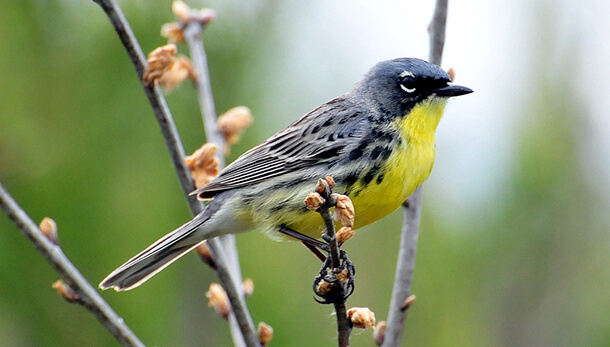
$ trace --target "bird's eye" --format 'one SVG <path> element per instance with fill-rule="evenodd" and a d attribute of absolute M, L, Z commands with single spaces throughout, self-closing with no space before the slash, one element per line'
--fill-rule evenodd
<path fill-rule="evenodd" d="M 401 89 L 410 94 L 415 92 L 416 90 L 416 83 L 414 78 L 410 76 L 406 76 L 402 78 L 400 85 Z"/>

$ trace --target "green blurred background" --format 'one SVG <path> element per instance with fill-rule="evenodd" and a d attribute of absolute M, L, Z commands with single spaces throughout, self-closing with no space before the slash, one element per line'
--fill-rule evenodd
<path fill-rule="evenodd" d="M 602 0 L 489 2 L 470 0 L 451 3 L 443 68 L 455 67 L 458 81 L 477 92 L 452 102 L 439 129 L 436 167 L 427 185 L 413 290 L 418 299 L 409 312 L 404 345 L 427 346 L 610 346 L 610 202 L 610 136 L 609 43 L 608 5 Z M 62 249 L 93 285 L 134 254 L 190 217 L 157 124 L 132 67 L 104 13 L 88 0 L 41 1 L 0 1 L 0 181 L 37 222 L 48 215 L 57 221 Z M 218 112 L 243 103 L 251 108 L 256 121 L 230 155 L 231 160 L 319 104 L 349 89 L 374 62 L 399 56 L 427 57 L 427 28 L 433 2 L 261 1 L 247 3 L 219 1 L 189 1 L 190 6 L 216 8 L 219 17 L 204 34 Z M 82 307 L 65 303 L 50 286 L 59 277 L 6 217 L 0 217 L 0 346 L 116 346 L 110 334 Z M 256 292 L 247 301 L 255 322 L 264 321 L 275 328 L 274 346 L 335 346 L 335 322 L 331 307 L 314 303 L 310 286 L 320 263 L 297 243 L 276 243 L 253 231 L 237 237 L 244 276 L 253 278 Z M 146 344 L 162 346 L 230 346 L 228 327 L 207 305 L 204 295 L 215 274 L 191 254 L 133 292 L 102 294 Z M 371 307 L 380 321 L 386 318 L 393 279 L 401 218 L 400 211 L 360 232 L 345 246 L 358 269 L 356 290 L 347 305 Z M 145 52 L 165 43 L 158 33 L 162 24 L 173 20 L 170 1 L 120 1 Z M 188 153 L 205 142 L 193 86 L 187 83 L 166 96 Z M 353 332 L 352 346 L 373 346 L 370 331 Z"/>

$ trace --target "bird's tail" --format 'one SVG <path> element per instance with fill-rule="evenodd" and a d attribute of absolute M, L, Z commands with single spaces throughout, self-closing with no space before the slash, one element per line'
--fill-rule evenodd
<path fill-rule="evenodd" d="M 200 234 L 194 232 L 210 218 L 210 212 L 206 209 L 191 220 L 177 229 L 169 233 L 151 245 L 143 251 L 109 274 L 99 285 L 102 289 L 113 288 L 118 291 L 127 290 L 135 288 L 197 246 L 207 238 Z"/>

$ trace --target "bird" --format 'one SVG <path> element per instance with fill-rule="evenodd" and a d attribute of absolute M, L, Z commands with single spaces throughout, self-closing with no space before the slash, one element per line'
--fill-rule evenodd
<path fill-rule="evenodd" d="M 319 215 L 305 206 L 304 199 L 313 189 L 318 178 L 331 177 L 335 180 L 335 192 L 346 195 L 351 199 L 355 209 L 354 229 L 373 223 L 397 209 L 415 189 L 428 178 L 433 167 L 435 154 L 435 134 L 448 98 L 473 93 L 470 88 L 453 84 L 449 75 L 438 66 L 417 58 L 397 58 L 379 62 L 370 69 L 352 90 L 325 103 L 309 112 L 259 145 L 246 152 L 225 168 L 212 181 L 193 192 L 199 200 L 209 200 L 207 207 L 190 221 L 164 236 L 108 275 L 100 284 L 101 289 L 129 290 L 138 286 L 207 239 L 227 234 L 237 234 L 257 229 L 274 239 L 287 239 L 280 229 L 292 230 L 306 237 L 318 239 L 325 228 Z"/>

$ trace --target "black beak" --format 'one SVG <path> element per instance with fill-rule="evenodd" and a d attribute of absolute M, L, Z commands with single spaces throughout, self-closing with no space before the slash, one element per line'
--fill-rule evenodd
<path fill-rule="evenodd" d="M 463 95 L 468 94 L 474 92 L 471 89 L 463 86 L 455 85 L 450 85 L 452 84 L 445 86 L 431 91 L 431 94 L 435 94 L 440 97 L 451 97 Z"/>

